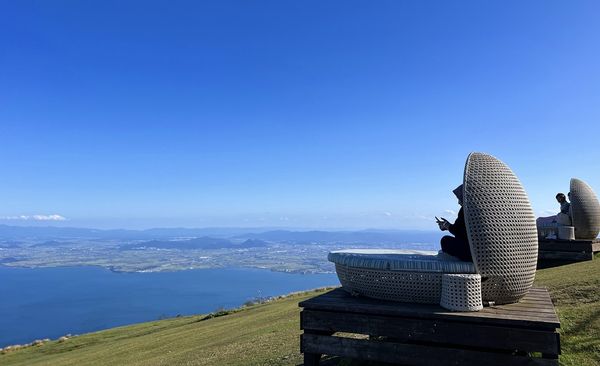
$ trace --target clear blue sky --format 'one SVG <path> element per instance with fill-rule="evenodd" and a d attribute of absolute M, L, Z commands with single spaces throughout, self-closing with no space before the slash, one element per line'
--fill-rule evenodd
<path fill-rule="evenodd" d="M 520 177 L 538 214 L 557 210 L 554 193 L 568 190 L 569 177 L 581 177 L 600 193 L 600 3 L 552 1 L 503 2 L 395 1 L 99 1 L 0 1 L 0 223 L 139 228 L 161 226 L 279 226 L 305 228 L 436 228 L 431 216 L 457 209 L 451 191 L 461 180 L 465 157 L 471 151 L 486 151 L 506 161 Z M 42 220 L 58 214 L 68 221 Z"/>

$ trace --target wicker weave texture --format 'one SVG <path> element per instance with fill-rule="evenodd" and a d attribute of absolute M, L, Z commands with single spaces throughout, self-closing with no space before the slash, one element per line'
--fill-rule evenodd
<path fill-rule="evenodd" d="M 535 275 L 537 260 L 538 240 L 535 219 L 528 197 L 521 183 L 509 167 L 493 156 L 481 153 L 471 153 L 467 159 L 464 175 L 463 191 L 463 203 L 467 231 L 473 259 L 476 269 L 482 278 L 482 301 L 500 304 L 516 302 L 524 296 L 532 285 Z"/>
<path fill-rule="evenodd" d="M 589 185 L 580 179 L 572 178 L 570 182 L 570 193 L 572 220 L 575 228 L 575 237 L 578 239 L 595 239 L 598 235 L 600 231 L 600 204 L 594 192 Z"/>
<path fill-rule="evenodd" d="M 380 270 L 352 267 L 336 264 L 336 272 L 344 290 L 350 293 L 383 300 L 415 303 L 438 304 L 440 300 L 442 283 L 442 273 L 436 273 Z"/>
<path fill-rule="evenodd" d="M 477 274 L 444 274 L 442 277 L 442 291 L 440 305 L 448 310 L 457 311 L 480 311 L 483 307 L 481 289 L 481 276 Z"/>

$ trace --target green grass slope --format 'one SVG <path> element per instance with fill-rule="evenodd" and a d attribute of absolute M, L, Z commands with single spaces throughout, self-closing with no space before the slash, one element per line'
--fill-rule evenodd
<path fill-rule="evenodd" d="M 541 270 L 536 273 L 536 285 L 548 287 L 561 323 L 561 352 L 560 361 L 561 365 L 578 366 L 595 366 L 600 365 L 600 255 L 596 255 L 595 260 Z"/>
<path fill-rule="evenodd" d="M 316 295 L 321 292 L 310 292 L 284 298 L 270 303 L 248 307 L 220 317 L 193 316 L 158 321 L 116 328 L 75 337 L 62 342 L 53 341 L 40 345 L 0 354 L 0 365 L 298 365 L 302 360 L 299 350 L 299 313 L 298 302 Z M 562 365 L 600 365 L 600 257 L 596 260 L 537 271 L 536 285 L 549 287 L 561 321 L 561 340 L 563 354 L 560 359 Z"/>

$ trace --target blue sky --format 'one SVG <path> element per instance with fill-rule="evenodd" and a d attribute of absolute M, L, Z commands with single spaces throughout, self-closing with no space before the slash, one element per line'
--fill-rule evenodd
<path fill-rule="evenodd" d="M 0 181 L 0 223 L 139 228 L 162 226 L 275 226 L 305 228 L 435 228 L 432 215 L 451 217 L 457 206 L 450 190 L 460 183 L 465 159 L 470 151 L 485 151 L 502 159 L 520 176 L 538 215 L 557 210 L 553 194 L 568 190 L 569 177 L 580 177 L 600 192 L 600 27 L 598 2 L 530 1 L 526 2 L 288 1 L 127 1 L 4 1 L 0 3 L 0 157 L 3 169 Z"/>

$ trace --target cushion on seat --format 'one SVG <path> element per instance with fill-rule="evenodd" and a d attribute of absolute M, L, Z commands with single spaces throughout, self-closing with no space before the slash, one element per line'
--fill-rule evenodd
<path fill-rule="evenodd" d="M 454 273 L 476 273 L 473 263 L 469 262 L 464 262 L 444 253 L 438 253 L 434 251 L 405 250 L 383 249 L 350 249 L 330 252 L 328 256 L 328 260 L 336 264 L 359 268 L 400 271 L 425 272 Z"/>

